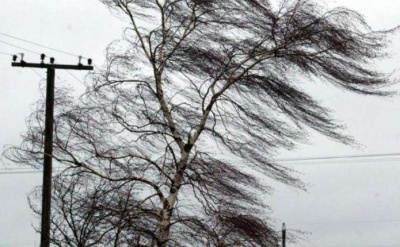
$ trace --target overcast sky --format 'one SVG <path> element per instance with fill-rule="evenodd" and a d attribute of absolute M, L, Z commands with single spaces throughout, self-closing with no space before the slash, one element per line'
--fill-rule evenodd
<path fill-rule="evenodd" d="M 400 246 L 400 156 L 388 158 L 375 158 L 290 162 L 281 163 L 298 171 L 300 177 L 308 186 L 308 192 L 297 191 L 275 183 L 275 193 L 264 198 L 273 208 L 269 217 L 278 225 L 285 221 L 288 229 L 299 229 L 307 232 L 303 240 L 287 246 Z M 25 53 L 25 60 L 31 62 L 39 62 L 39 55 L 28 51 L 23 51 L 21 48 L 55 57 L 59 63 L 77 63 L 79 58 L 43 48 L 5 36 L 10 35 L 75 54 L 93 58 L 97 66 L 102 66 L 104 50 L 108 43 L 120 37 L 124 25 L 97 0 L 60 0 L 56 1 L 44 0 L 1 0 L 0 7 L 0 149 L 5 145 L 20 143 L 19 134 L 25 130 L 25 121 L 32 109 L 32 105 L 41 95 L 39 89 L 40 81 L 46 76 L 45 71 L 10 67 L 11 57 L 5 54 Z M 348 93 L 328 85 L 320 85 L 316 83 L 309 86 L 309 90 L 326 106 L 334 110 L 334 116 L 347 126 L 347 131 L 360 143 L 360 147 L 350 147 L 335 143 L 319 136 L 310 136 L 310 144 L 301 146 L 295 151 L 282 151 L 277 159 L 330 156 L 379 154 L 400 152 L 400 96 L 389 98 L 366 97 Z M 0 247 L 15 246 L 38 246 L 39 238 L 34 232 L 31 225 L 35 220 L 27 204 L 26 196 L 33 187 L 41 184 L 41 174 L 4 174 L 4 166 L 0 165 Z M 361 12 L 374 29 L 391 29 L 400 23 L 400 1 L 388 0 L 325 0 L 328 6 L 345 6 Z M 376 66 L 387 72 L 393 72 L 393 78 L 400 78 L 400 74 L 396 70 L 400 65 L 400 33 L 392 36 L 393 42 L 390 49 L 391 57 Z M 57 71 L 57 82 L 64 82 L 82 89 L 81 83 L 84 79 L 85 72 L 71 71 L 72 75 L 63 71 Z M 392 89 L 400 89 L 396 84 Z"/>

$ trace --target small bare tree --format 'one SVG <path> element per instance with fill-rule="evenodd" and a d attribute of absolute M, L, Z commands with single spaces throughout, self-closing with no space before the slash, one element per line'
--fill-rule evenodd
<path fill-rule="evenodd" d="M 67 170 L 55 177 L 54 184 L 52 211 L 52 228 L 51 241 L 53 245 L 58 246 L 86 247 L 95 246 L 108 246 L 112 247 L 125 246 L 149 246 L 141 244 L 141 237 L 149 234 L 148 226 L 149 216 L 145 209 L 141 207 L 141 201 L 136 201 L 134 187 L 134 183 L 126 182 L 117 183 L 108 181 L 86 173 L 78 172 L 78 173 Z M 40 200 L 40 190 L 34 190 L 30 195 L 29 200 L 32 210 L 40 217 L 40 205 L 36 205 Z"/>
<path fill-rule="evenodd" d="M 53 239 L 70 237 L 62 228 L 70 217 L 85 220 L 88 214 L 85 208 L 93 204 L 98 208 L 111 208 L 111 213 L 120 210 L 111 202 L 131 205 L 123 212 L 139 217 L 117 227 L 112 214 L 104 213 L 101 223 L 91 220 L 79 223 L 80 232 L 93 240 L 110 229 L 114 231 L 123 225 L 125 237 L 135 240 L 138 246 L 276 246 L 278 237 L 266 222 L 262 193 L 270 188 L 260 177 L 268 177 L 291 186 L 302 187 L 302 183 L 292 175 L 290 170 L 271 162 L 272 152 L 278 148 L 292 148 L 297 142 L 305 139 L 309 129 L 346 144 L 353 140 L 342 133 L 342 127 L 331 118 L 328 111 L 300 88 L 301 79 L 325 81 L 356 93 L 370 95 L 387 95 L 379 88 L 390 83 L 384 75 L 370 68 L 370 60 L 384 56 L 385 32 L 373 32 L 358 13 L 344 8 L 326 10 L 314 1 L 300 0 L 284 0 L 276 6 L 265 0 L 100 0 L 129 24 L 123 39 L 110 45 L 107 51 L 107 66 L 104 71 L 92 75 L 88 91 L 76 103 L 60 92 L 55 128 L 54 157 L 59 163 L 97 176 L 100 190 L 99 198 L 84 195 L 96 195 L 97 190 L 89 189 L 92 180 L 68 179 L 68 183 L 79 181 L 78 193 L 61 179 L 57 183 L 79 207 L 65 214 L 62 193 L 57 198 L 55 217 L 64 217 L 65 221 L 53 221 Z M 38 125 L 43 117 L 42 111 L 33 114 L 22 146 L 8 151 L 8 157 L 16 161 L 33 164 L 41 161 L 43 149 L 42 126 Z M 102 226 L 93 232 L 87 232 L 93 224 Z M 124 215 L 117 215 L 116 219 L 125 221 Z M 137 246 L 131 243 L 124 242 L 125 246 Z M 103 229 L 103 220 L 109 221 Z"/>

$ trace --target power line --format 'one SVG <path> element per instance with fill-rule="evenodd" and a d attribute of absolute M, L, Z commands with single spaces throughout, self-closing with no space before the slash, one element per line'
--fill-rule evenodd
<path fill-rule="evenodd" d="M 32 44 L 42 47 L 68 55 L 75 57 L 80 57 L 85 59 L 89 59 L 83 56 L 80 56 L 70 53 L 57 49 L 53 48 L 33 42 L 26 40 L 18 38 L 17 37 L 6 34 L 0 32 L 0 35 L 2 35 L 16 39 L 22 41 Z M 11 43 L 0 40 L 0 42 L 17 48 L 30 52 L 31 52 L 38 55 L 42 53 L 40 53 L 24 48 L 23 47 L 12 44 Z M 67 71 L 69 74 L 82 84 L 84 85 L 84 83 L 78 78 L 74 75 L 68 71 Z M 11 54 L 0 52 L 1 54 L 8 55 L 12 56 L 14 54 Z M 94 65 L 96 68 L 100 70 L 100 68 Z"/>
<path fill-rule="evenodd" d="M 13 56 L 13 54 L 6 53 L 2 52 L 0 52 L 0 54 L 1 54 L 9 56 Z"/>
<path fill-rule="evenodd" d="M 302 239 L 303 242 L 307 242 L 307 243 L 312 245 L 312 247 L 317 247 L 317 245 L 306 239 Z M 302 247 L 305 247 L 303 244 Z"/>
<path fill-rule="evenodd" d="M 315 157 L 292 159 L 286 159 L 285 162 L 289 162 L 310 161 L 316 161 L 320 160 L 327 161 L 341 159 L 347 159 L 349 160 L 344 160 L 338 161 L 338 163 L 342 163 L 344 162 L 349 163 L 353 160 L 355 159 L 368 158 L 379 158 L 382 160 L 387 161 L 389 160 L 385 160 L 381 158 L 390 157 L 397 157 L 388 161 L 398 160 L 400 159 L 400 153 L 382 153 L 380 154 L 359 155 L 337 156 Z M 19 171 L 11 171 L 17 169 L 22 169 L 20 168 L 6 168 L 7 172 L 1 172 L 2 169 L 0 167 L 0 174 L 18 174 L 21 172 Z M 33 173 L 40 172 L 42 171 L 34 170 L 27 170 L 20 173 Z M 249 164 L 254 162 L 237 162 L 227 161 L 225 162 L 230 162 L 236 164 L 241 164 L 245 163 Z M 358 162 L 362 161 L 363 162 L 367 162 L 372 160 L 359 160 L 361 161 L 356 161 Z M 318 163 L 316 164 L 309 164 L 312 165 L 323 165 L 322 163 Z M 276 160 L 274 161 L 278 163 L 282 161 L 283 160 Z M 308 165 L 306 164 L 297 164 L 300 165 Z"/>
<path fill-rule="evenodd" d="M 36 168 L 28 167 L 11 167 L 13 168 L 7 167 L 2 167 L 4 168 L 0 168 L 0 172 L 1 170 L 5 171 L 18 170 L 33 170 L 31 169 L 37 170 Z M 4 163 L 3 165 L 5 166 Z M 9 164 L 8 165 L 9 167 Z"/>
<path fill-rule="evenodd" d="M 317 225 L 336 225 L 355 224 L 372 224 L 391 223 L 399 223 L 400 221 L 400 220 L 370 220 L 368 221 L 344 221 L 326 222 L 306 222 L 292 223 L 289 225 L 298 226 Z"/>
<path fill-rule="evenodd" d="M 64 71 L 66 72 L 77 81 L 82 85 L 85 86 L 84 82 L 81 81 L 83 80 L 81 80 L 72 73 L 70 71 L 66 70 Z"/>
<path fill-rule="evenodd" d="M 79 56 L 69 53 L 56 49 L 55 49 L 45 46 L 32 42 L 25 40 L 17 38 L 13 36 L 2 33 L 0 33 L 0 35 L 4 35 L 10 37 L 26 42 L 37 45 L 38 46 L 44 47 L 48 49 L 54 50 L 62 53 L 76 57 L 80 57 Z M 30 52 L 37 54 L 41 54 L 36 52 L 10 43 L 0 40 L 0 42 L 17 48 Z M 68 71 L 66 71 L 68 74 L 84 86 L 86 85 L 77 77 L 70 72 Z M 46 79 L 36 71 L 31 68 L 30 68 L 31 70 L 43 79 Z M 2 52 L 0 52 L 0 54 L 6 55 L 9 56 L 13 56 L 13 54 L 6 53 Z M 86 57 L 81 57 L 84 58 Z M 58 76 L 57 77 L 60 79 Z"/>
<path fill-rule="evenodd" d="M 17 46 L 8 43 L 0 40 L 1 43 L 4 43 L 24 50 L 27 51 L 38 54 L 40 54 L 33 51 Z M 78 78 L 71 73 L 72 72 L 67 71 L 68 75 L 69 74 L 79 82 L 83 85 L 85 84 Z M 43 79 L 45 79 L 45 78 L 32 68 L 30 68 L 31 70 Z M 13 54 L 6 53 L 2 52 L 0 52 L 0 54 L 6 55 L 9 56 L 13 56 Z M 60 79 L 58 76 L 57 77 Z"/>
<path fill-rule="evenodd" d="M 25 243 L 27 244 L 0 244 L 0 247 L 4 247 L 19 246 L 32 246 L 32 244 L 31 244 Z"/>
<path fill-rule="evenodd" d="M 30 41 L 25 39 L 20 38 L 4 33 L 0 32 L 0 36 L 1 35 L 14 39 L 24 42 L 28 43 L 44 48 L 55 51 L 68 55 L 75 57 L 79 57 L 79 55 L 77 55 L 58 49 L 54 48 L 44 45 L 39 44 L 35 42 Z M 82 58 L 88 59 L 87 58 L 82 56 Z"/>
<path fill-rule="evenodd" d="M 41 170 L 36 170 L 38 171 L 32 170 L 30 171 L 14 171 L 4 172 L 0 172 L 0 175 L 4 175 L 19 174 L 31 174 L 35 173 L 42 174 L 43 171 Z"/>
<path fill-rule="evenodd" d="M 19 38 L 15 36 L 0 32 L 0 36 L 1 35 L 14 39 L 31 44 L 44 48 L 55 51 L 61 53 L 71 56 L 76 57 L 81 57 L 85 59 L 90 59 L 87 57 L 78 55 L 71 53 L 58 49 L 48 46 L 44 45 L 34 42 L 30 41 L 25 39 Z M 31 52 L 34 52 L 32 51 L 20 47 L 3 41 L 3 43 L 25 50 Z M 100 68 L 95 65 L 93 66 L 100 70 Z M 33 53 L 40 54 L 35 52 Z"/>
<path fill-rule="evenodd" d="M 32 71 L 44 80 L 45 80 L 45 78 L 35 70 L 32 68 L 30 68 Z"/>
<path fill-rule="evenodd" d="M 356 163 L 379 161 L 395 161 L 400 159 L 400 153 L 392 153 L 383 153 L 360 155 L 354 155 L 332 156 L 310 157 L 302 157 L 283 159 L 275 159 L 270 162 L 280 165 L 292 165 L 296 166 L 317 165 L 321 165 L 334 162 L 336 163 L 334 164 L 353 163 L 358 162 Z M 251 164 L 256 162 L 248 161 L 239 162 L 236 160 L 222 159 L 222 161 L 227 162 L 238 164 Z M 325 162 L 323 163 L 317 163 L 317 161 Z M 303 163 L 305 162 L 311 162 L 309 163 Z"/>
<path fill-rule="evenodd" d="M 19 38 L 8 34 L 2 33 L 0 31 L 0 35 L 2 35 L 11 38 L 21 41 L 31 44 L 41 47 L 51 50 L 61 53 L 71 56 L 76 57 L 80 57 L 86 59 L 90 59 L 87 57 L 74 54 L 58 49 L 54 48 L 44 45 L 39 44 L 28 40 Z M 12 44 L 9 43 L 4 41 L 0 41 L 1 42 L 8 45 L 24 50 L 30 52 L 37 54 L 40 54 L 38 53 L 25 48 Z M 101 69 L 98 66 L 94 65 L 93 66 L 99 70 Z M 3 54 L 12 56 L 12 54 L 2 53 Z M 75 76 L 72 77 L 74 77 L 79 81 Z"/>
<path fill-rule="evenodd" d="M 16 168 L 0 168 L 0 175 L 4 175 L 19 174 L 29 174 L 42 173 L 43 171 L 43 169 L 35 169 L 18 167 Z M 64 169 L 60 167 L 58 167 L 52 171 L 56 172 L 63 171 Z"/>
<path fill-rule="evenodd" d="M 297 158 L 279 159 L 274 160 L 281 163 L 284 162 L 289 162 L 310 161 L 319 161 L 328 160 L 349 159 L 353 159 L 370 158 L 374 158 L 393 157 L 400 156 L 400 152 L 394 152 L 392 153 L 379 153 L 375 154 L 357 155 L 352 155 L 332 156 L 311 157 L 299 157 Z"/>
<path fill-rule="evenodd" d="M 8 45 L 11 46 L 27 51 L 35 54 L 39 55 L 41 54 L 34 51 L 18 46 L 4 41 L 0 40 L 0 43 L 3 43 Z"/>
<path fill-rule="evenodd" d="M 83 85 L 85 85 L 80 79 L 70 72 L 68 71 L 66 71 L 68 74 L 74 78 Z"/>

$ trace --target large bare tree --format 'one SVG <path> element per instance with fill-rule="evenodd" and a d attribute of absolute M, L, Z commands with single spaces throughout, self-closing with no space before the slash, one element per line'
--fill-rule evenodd
<path fill-rule="evenodd" d="M 307 137 L 307 132 L 314 131 L 346 144 L 353 142 L 329 114 L 329 110 L 323 107 L 300 87 L 303 80 L 315 80 L 320 83 L 331 83 L 347 90 L 366 95 L 387 95 L 380 88 L 390 83 L 385 76 L 371 66 L 372 59 L 384 56 L 385 32 L 373 32 L 359 14 L 343 7 L 327 10 L 315 1 L 297 0 L 286 0 L 273 4 L 266 0 L 100 0 L 128 24 L 123 39 L 113 43 L 107 48 L 107 66 L 90 77 L 88 90 L 76 103 L 63 91 L 59 91 L 55 126 L 54 159 L 64 166 L 75 168 L 75 172 L 66 172 L 63 179 L 57 180 L 60 191 L 72 192 L 70 199 L 83 207 L 73 207 L 81 213 L 62 213 L 63 194 L 57 193 L 54 217 L 85 219 L 85 204 L 111 212 L 101 214 L 96 231 L 123 231 L 125 238 L 118 246 L 181 246 L 276 246 L 278 238 L 267 222 L 262 195 L 269 190 L 267 177 L 291 186 L 302 187 L 301 182 L 286 168 L 272 162 L 272 155 L 277 148 L 290 148 Z M 30 118 L 28 131 L 21 146 L 10 150 L 7 154 L 10 159 L 34 165 L 41 164 L 43 149 L 42 127 L 43 111 L 37 110 Z M 76 231 L 63 220 L 53 221 L 53 242 L 60 241 Z M 86 236 L 99 236 L 92 232 L 85 232 L 94 218 L 77 224 Z M 83 173 L 90 177 L 85 184 L 79 177 Z M 65 181 L 76 186 L 70 188 Z"/>

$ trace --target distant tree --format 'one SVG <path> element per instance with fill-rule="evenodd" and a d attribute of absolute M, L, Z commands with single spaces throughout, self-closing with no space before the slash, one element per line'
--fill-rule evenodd
<path fill-rule="evenodd" d="M 55 125 L 54 158 L 64 166 L 76 168 L 78 175 L 69 175 L 66 185 L 63 179 L 57 180 L 54 217 L 65 220 L 53 220 L 53 239 L 71 238 L 72 230 L 65 231 L 64 225 L 71 228 L 68 219 L 78 220 L 79 231 L 92 241 L 116 224 L 112 215 L 105 213 L 100 223 L 92 219 L 85 221 L 88 214 L 87 207 L 93 204 L 97 209 L 111 207 L 114 213 L 126 202 L 129 206 L 126 211 L 136 215 L 135 223 L 119 225 L 127 238 L 137 240 L 137 246 L 276 246 L 278 237 L 267 222 L 263 197 L 269 188 L 266 177 L 297 187 L 304 186 L 288 169 L 272 162 L 273 152 L 279 148 L 292 148 L 296 143 L 305 139 L 309 131 L 315 131 L 345 144 L 351 143 L 352 139 L 342 133 L 342 127 L 331 118 L 328 111 L 301 88 L 300 82 L 305 79 L 331 83 L 347 90 L 366 95 L 388 95 L 379 88 L 389 83 L 386 76 L 373 69 L 369 60 L 384 56 L 385 32 L 373 32 L 359 13 L 343 8 L 326 10 L 315 1 L 297 0 L 284 0 L 275 5 L 265 0 L 100 0 L 128 23 L 123 39 L 110 45 L 107 50 L 107 67 L 92 76 L 87 91 L 76 103 L 63 91 L 59 92 Z M 9 150 L 7 156 L 15 161 L 36 165 L 41 164 L 43 149 L 42 127 L 43 111 L 33 112 L 22 146 Z M 73 201 L 81 205 L 64 214 L 63 208 Z M 93 178 L 102 192 L 97 199 L 97 190 L 91 188 Z M 87 181 L 79 177 L 82 172 L 91 174 Z M 80 182 L 70 190 L 70 181 Z M 135 246 L 126 241 L 117 246 Z M 66 191 L 68 200 L 64 202 L 62 191 Z M 115 219 L 125 221 L 123 215 L 117 215 Z M 101 225 L 91 233 L 92 225 Z"/>
<path fill-rule="evenodd" d="M 51 221 L 52 225 L 51 241 L 54 246 L 90 247 L 91 246 L 149 246 L 147 245 L 140 245 L 140 236 L 146 234 L 148 221 L 145 210 L 140 207 L 141 202 L 137 202 L 133 196 L 134 183 L 124 182 L 116 183 L 105 180 L 86 173 L 80 173 L 78 174 L 67 171 L 55 177 L 54 182 L 52 213 Z M 30 205 L 33 211 L 40 217 L 40 187 L 31 193 L 29 199 Z"/>

